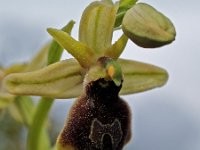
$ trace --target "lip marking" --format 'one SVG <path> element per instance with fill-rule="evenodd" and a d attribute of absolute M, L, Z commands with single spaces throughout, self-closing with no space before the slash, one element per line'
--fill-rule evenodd
<path fill-rule="evenodd" d="M 111 124 L 102 124 L 96 117 L 92 122 L 91 129 L 89 137 L 91 140 L 91 141 L 95 143 L 96 148 L 103 148 L 103 141 L 104 135 L 109 135 L 111 139 L 112 144 L 112 148 L 115 149 L 118 145 L 122 138 L 123 134 L 121 127 L 121 124 L 118 119 L 115 119 L 113 123 Z"/>

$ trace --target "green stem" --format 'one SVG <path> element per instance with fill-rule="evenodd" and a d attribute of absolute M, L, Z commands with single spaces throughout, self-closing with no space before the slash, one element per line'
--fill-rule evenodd
<path fill-rule="evenodd" d="M 32 124 L 33 115 L 35 110 L 34 104 L 31 98 L 32 97 L 26 96 L 17 96 L 14 102 L 14 108 L 12 107 L 11 109 L 16 109 L 16 110 L 19 114 L 24 124 L 27 128 L 28 129 L 30 129 Z M 40 142 L 39 145 L 43 146 L 38 149 L 45 149 L 45 147 L 49 147 L 50 143 L 49 141 L 49 137 L 47 133 L 43 130 L 40 135 L 42 140 L 38 141 Z"/>
<path fill-rule="evenodd" d="M 34 114 L 32 123 L 29 130 L 28 137 L 27 146 L 27 150 L 49 150 L 51 149 L 50 142 L 47 135 L 47 130 L 45 130 L 45 123 L 47 120 L 50 109 L 55 99 L 42 97 L 40 101 Z M 57 42 L 53 40 L 49 49 L 48 60 L 47 65 L 49 65 L 56 62 L 60 60 L 63 50 L 63 49 Z M 63 31 L 70 34 L 72 29 L 75 22 L 74 21 L 70 21 L 66 26 L 62 28 Z"/>
<path fill-rule="evenodd" d="M 31 126 L 29 130 L 28 139 L 28 145 L 27 150 L 49 150 L 50 148 L 50 143 L 43 143 L 43 136 L 45 136 L 45 134 L 41 134 L 46 131 L 43 131 L 43 129 L 45 127 L 45 123 L 50 109 L 54 101 L 54 100 L 49 98 L 45 98 L 43 97 L 40 101 L 37 107 L 37 109 L 33 118 L 35 118 L 34 119 Z M 39 144 L 40 143 L 42 144 Z"/>
<path fill-rule="evenodd" d="M 32 99 L 30 97 L 26 96 L 17 96 L 14 102 L 14 104 L 22 119 L 25 126 L 28 128 L 30 127 L 32 121 L 34 109 L 34 105 Z"/>

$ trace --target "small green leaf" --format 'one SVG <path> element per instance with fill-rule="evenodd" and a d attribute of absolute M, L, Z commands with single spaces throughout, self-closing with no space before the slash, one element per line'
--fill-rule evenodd
<path fill-rule="evenodd" d="M 131 94 L 141 92 L 152 89 L 158 87 L 162 86 L 167 82 L 168 78 L 168 73 L 164 69 L 148 64 L 131 60 L 119 59 L 118 62 L 121 65 L 122 71 L 124 75 L 124 81 L 120 94 L 124 95 L 127 94 Z"/>
<path fill-rule="evenodd" d="M 105 54 L 104 55 L 109 57 L 115 59 L 115 60 L 119 58 L 119 57 L 123 51 L 127 43 L 128 39 L 124 34 L 123 34 L 112 46 L 105 50 Z"/>
<path fill-rule="evenodd" d="M 64 61 L 58 62 L 36 71 L 24 73 L 14 73 L 7 76 L 4 81 L 5 86 L 8 91 L 13 94 L 18 95 L 36 95 L 55 98 L 73 98 L 70 96 L 74 96 L 76 92 L 77 88 L 75 87 L 80 87 L 80 84 L 82 84 L 84 76 L 84 71 L 78 63 L 78 62 L 73 59 L 69 59 Z M 78 89 L 78 93 L 82 90 Z M 72 94 L 69 92 L 73 90 Z M 65 93 L 67 92 L 68 94 Z"/>
<path fill-rule="evenodd" d="M 139 46 L 146 48 L 154 48 L 162 46 L 170 43 L 175 40 L 176 32 L 174 27 L 171 21 L 165 16 L 152 7 L 144 3 L 137 3 L 137 4 L 132 7 L 132 8 L 128 10 L 123 19 L 122 26 L 122 28 L 125 34 L 126 35 L 135 43 Z"/>
<path fill-rule="evenodd" d="M 100 55 L 104 53 L 105 52 L 102 51 L 111 46 L 113 31 L 114 26 L 115 18 L 117 11 L 118 5 L 114 5 L 110 3 L 104 1 L 102 2 L 96 1 L 92 3 L 84 10 L 80 23 L 79 32 L 79 40 L 87 45 L 93 50 L 94 50 L 96 54 Z"/>
<path fill-rule="evenodd" d="M 90 65 L 94 63 L 95 60 L 93 51 L 86 45 L 82 43 L 77 41 L 74 39 L 67 33 L 63 31 L 55 29 L 50 28 L 46 30 L 48 31 L 50 35 L 52 35 L 55 41 L 56 41 L 65 49 L 73 56 L 75 57 L 82 67 L 87 68 L 89 68 Z"/>

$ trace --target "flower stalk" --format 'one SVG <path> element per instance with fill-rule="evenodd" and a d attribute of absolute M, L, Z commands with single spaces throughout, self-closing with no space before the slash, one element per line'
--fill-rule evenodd
<path fill-rule="evenodd" d="M 27 150 L 35 150 L 50 149 L 51 147 L 50 141 L 49 139 L 44 141 L 47 137 L 48 136 L 44 137 L 45 136 L 47 132 L 45 127 L 46 125 L 46 123 L 50 109 L 53 104 L 54 100 L 53 98 L 48 98 L 42 97 L 36 109 L 31 126 L 29 130 L 27 142 Z M 62 49 L 58 44 L 57 42 L 53 41 L 52 42 L 49 51 L 47 66 L 60 60 L 62 53 Z M 71 33 L 74 23 L 75 22 L 71 21 L 63 28 L 64 32 L 66 32 Z M 52 54 L 55 54 L 54 57 L 52 57 Z"/>

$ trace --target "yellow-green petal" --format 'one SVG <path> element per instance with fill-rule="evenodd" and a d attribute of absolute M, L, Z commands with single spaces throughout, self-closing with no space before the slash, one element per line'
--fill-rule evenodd
<path fill-rule="evenodd" d="M 47 65 L 54 63 L 60 60 L 61 57 L 63 52 L 63 47 L 60 46 L 57 42 L 53 40 L 51 43 L 50 48 L 49 46 L 48 59 Z M 62 32 L 63 31 L 69 34 L 70 36 L 73 27 L 75 23 L 73 20 L 71 21 L 67 24 L 67 25 L 62 28 Z"/>
<path fill-rule="evenodd" d="M 162 46 L 170 43 L 175 40 L 176 32 L 174 27 L 172 23 L 168 18 L 151 6 L 144 3 L 137 3 L 137 4 L 127 11 L 123 19 L 122 26 L 122 28 L 125 34 L 135 43 L 139 46 L 146 48 L 154 48 Z"/>
<path fill-rule="evenodd" d="M 62 47 L 68 51 L 71 55 L 75 57 L 82 67 L 87 68 L 88 68 L 94 63 L 95 59 L 94 57 L 95 57 L 93 52 L 86 44 L 79 42 L 74 39 L 67 33 L 61 30 L 50 28 L 46 30 L 50 33 L 49 34 L 53 36 L 54 40 L 58 42 Z"/>
<path fill-rule="evenodd" d="M 131 94 L 146 91 L 154 88 L 163 86 L 167 81 L 168 79 L 168 75 L 167 71 L 159 67 L 152 65 L 140 62 L 130 60 L 120 59 L 119 58 L 118 62 L 121 66 L 124 77 L 124 80 L 122 88 L 120 92 L 120 94 L 124 95 L 127 94 Z"/>
<path fill-rule="evenodd" d="M 59 98 L 72 98 L 75 94 L 77 89 L 78 95 L 81 90 L 77 88 L 80 88 L 80 84 L 82 84 L 84 75 L 84 71 L 78 63 L 78 62 L 73 59 L 69 59 L 64 61 L 58 62 L 36 71 L 23 73 L 14 73 L 7 76 L 4 81 L 5 86 L 8 92 L 9 92 L 16 95 L 35 95 L 48 97 Z M 70 90 L 73 90 L 72 94 L 71 95 Z M 65 94 L 67 90 L 68 94 Z"/>
<path fill-rule="evenodd" d="M 128 39 L 126 36 L 126 35 L 123 34 L 113 45 L 105 50 L 105 54 L 104 55 L 116 60 L 116 58 L 117 60 L 123 51 L 127 43 Z"/>

